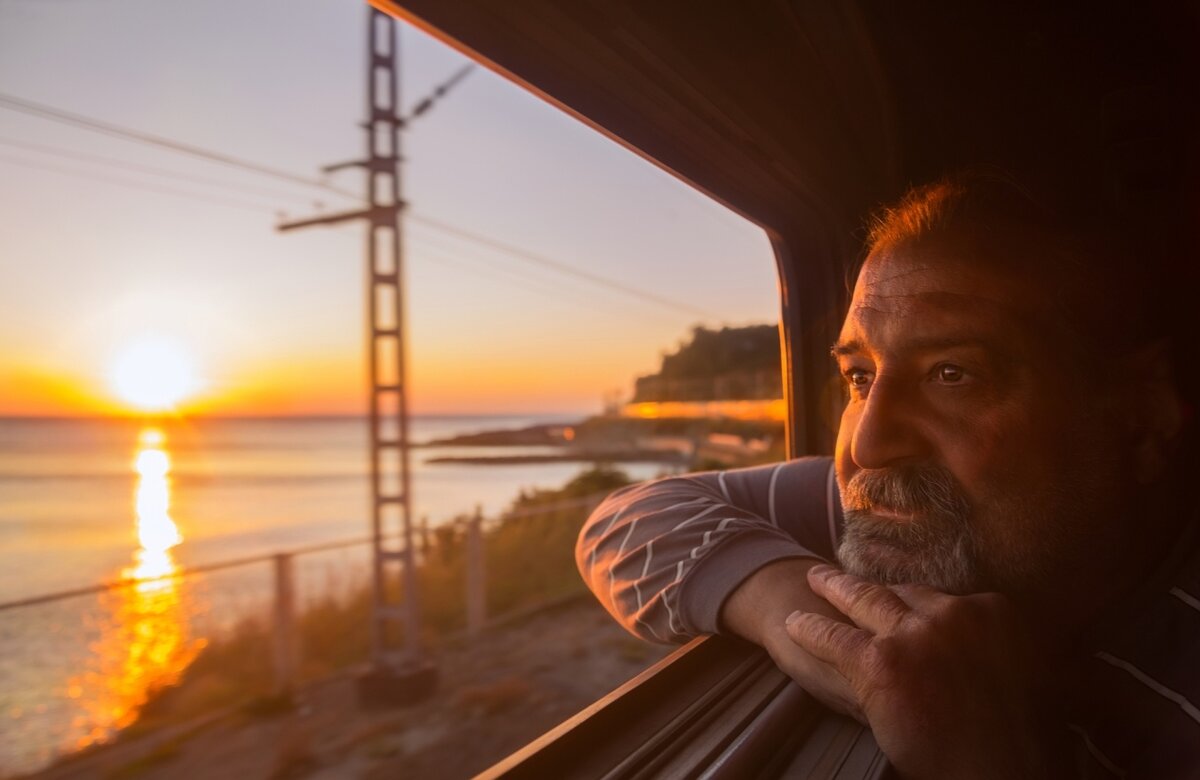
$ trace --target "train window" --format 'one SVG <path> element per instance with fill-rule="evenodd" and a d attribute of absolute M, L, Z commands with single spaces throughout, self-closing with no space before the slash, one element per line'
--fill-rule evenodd
<path fill-rule="evenodd" d="M 662 659 L 671 648 L 630 637 L 584 591 L 573 556 L 581 520 L 612 489 L 659 475 L 770 462 L 785 456 L 778 278 L 772 246 L 764 230 L 627 149 L 425 34 L 354 3 L 279 5 L 262 0 L 195 3 L 119 0 L 101 5 L 0 3 L 0 230 L 4 235 L 0 379 L 0 775 L 53 770 L 157 776 L 281 776 L 317 768 L 462 777 L 483 769 Z"/>
<path fill-rule="evenodd" d="M 513 11 L 486 4 L 376 0 L 594 124 L 767 226 L 780 261 L 790 453 L 818 455 L 774 466 L 669 480 L 618 495 L 593 516 L 582 535 L 596 595 L 637 630 L 678 637 L 690 627 L 748 637 L 776 658 L 724 636 L 698 640 L 491 769 L 486 777 L 879 777 L 891 774 L 956 777 L 986 764 L 1001 775 L 1190 777 L 1196 770 L 1195 673 L 1186 646 L 1196 636 L 1197 530 L 1186 475 L 1195 471 L 1195 330 L 1198 85 L 1195 10 L 1169 0 L 1137 8 L 1093 6 L 1086 16 L 1030 4 L 1005 8 L 778 3 L 676 7 L 669 4 L 533 2 Z M 870 724 L 820 708 L 817 698 Z M 840 372 L 851 399 L 835 391 Z"/>

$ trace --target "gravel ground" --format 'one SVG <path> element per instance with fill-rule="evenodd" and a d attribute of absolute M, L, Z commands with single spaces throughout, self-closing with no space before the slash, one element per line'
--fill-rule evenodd
<path fill-rule="evenodd" d="M 486 768 L 575 713 L 668 653 L 671 649 L 646 644 L 626 634 L 593 601 L 580 599 L 486 632 L 478 638 L 442 648 L 436 660 L 441 680 L 435 697 L 407 708 L 367 710 L 359 706 L 352 676 L 323 681 L 300 692 L 295 708 L 272 715 L 229 712 L 183 726 L 89 751 L 32 776 L 48 780 L 84 778 L 321 778 L 467 778 Z"/>

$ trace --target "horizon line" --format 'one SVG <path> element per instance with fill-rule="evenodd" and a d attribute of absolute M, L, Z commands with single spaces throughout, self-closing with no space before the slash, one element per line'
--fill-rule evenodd
<path fill-rule="evenodd" d="M 208 420 L 263 420 L 369 419 L 369 413 L 308 413 L 274 414 L 108 414 L 99 413 L 79 414 L 24 414 L 0 413 L 0 421 L 108 421 L 157 422 Z M 489 411 L 451 412 L 442 411 L 410 413 L 410 417 L 436 418 L 471 417 L 479 418 L 526 417 L 547 417 L 564 416 L 585 418 L 599 416 L 601 412 L 576 410 L 572 411 L 524 412 Z"/>

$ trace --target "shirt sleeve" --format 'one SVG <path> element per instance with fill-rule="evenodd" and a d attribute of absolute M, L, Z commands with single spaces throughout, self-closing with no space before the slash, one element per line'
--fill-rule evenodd
<path fill-rule="evenodd" d="M 576 548 L 576 561 L 585 582 L 613 617 L 636 636 L 665 643 L 681 642 L 700 634 L 717 632 L 721 605 L 745 578 L 766 564 L 788 558 L 813 557 L 832 560 L 840 532 L 841 508 L 830 458 L 812 457 L 767 466 L 666 478 L 621 489 L 602 502 L 584 524 Z"/>

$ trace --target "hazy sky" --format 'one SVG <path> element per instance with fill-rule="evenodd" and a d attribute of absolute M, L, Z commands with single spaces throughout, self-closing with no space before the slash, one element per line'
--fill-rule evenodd
<path fill-rule="evenodd" d="M 412 208 L 407 247 L 412 401 L 415 412 L 594 411 L 606 391 L 630 392 L 634 375 L 647 372 L 700 321 L 711 325 L 777 321 L 778 305 L 773 258 L 763 232 L 633 154 L 490 72 L 480 68 L 406 134 L 405 191 Z M 352 412 L 363 410 L 363 226 L 278 234 L 277 211 L 296 217 L 355 205 L 331 194 L 17 113 L 0 107 L 0 414 L 69 414 L 122 409 L 109 384 L 121 350 L 150 336 L 167 342 L 195 366 L 203 385 L 184 409 L 222 414 Z M 0 0 L 0 92 L 306 176 L 316 176 L 319 166 L 361 155 L 366 6 L 353 0 Z M 460 55 L 411 28 L 402 28 L 402 105 L 410 106 L 466 62 Z M 705 315 L 656 305 L 559 274 L 434 228 L 420 218 L 441 222 L 689 305 Z M 347 170 L 332 179 L 340 187 L 360 191 L 360 174 Z"/>

